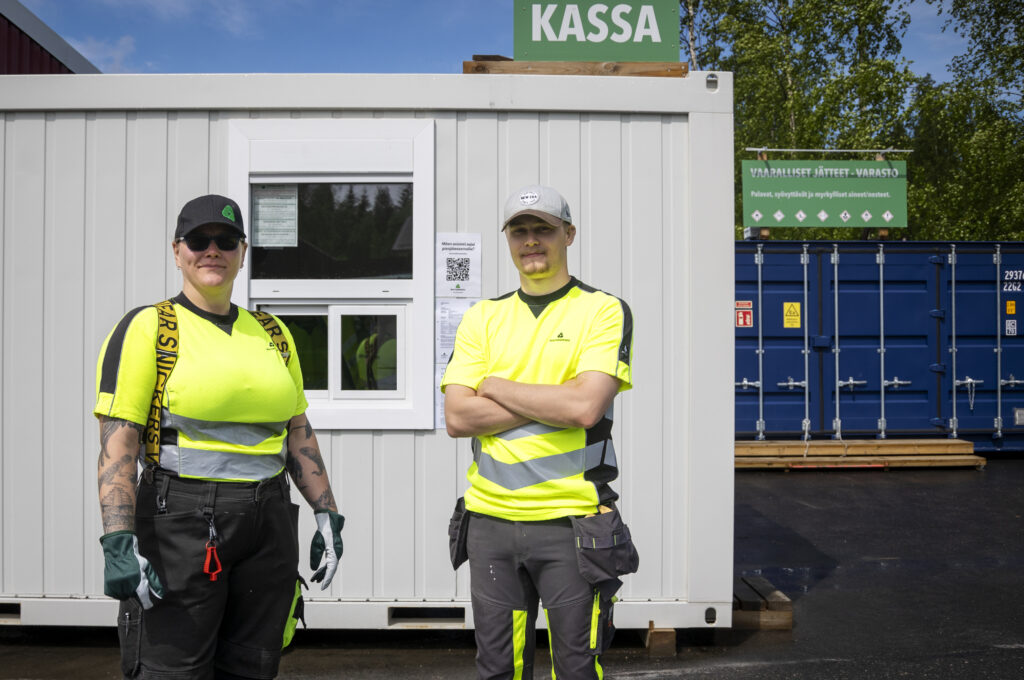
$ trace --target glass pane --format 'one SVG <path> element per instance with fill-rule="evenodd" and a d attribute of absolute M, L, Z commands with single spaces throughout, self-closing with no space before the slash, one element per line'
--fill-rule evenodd
<path fill-rule="evenodd" d="M 315 183 L 298 185 L 297 219 L 298 223 L 297 247 L 252 247 L 253 279 L 410 279 L 412 275 L 412 215 L 413 189 L 411 183 Z"/>
<path fill-rule="evenodd" d="M 295 350 L 300 360 L 305 390 L 328 390 L 327 352 L 328 320 L 327 315 L 285 315 L 276 315 L 283 321 L 292 335 L 295 343 Z"/>
<path fill-rule="evenodd" d="M 397 320 L 396 315 L 341 315 L 342 368 L 341 382 L 343 390 L 397 390 L 397 342 L 396 338 Z"/>

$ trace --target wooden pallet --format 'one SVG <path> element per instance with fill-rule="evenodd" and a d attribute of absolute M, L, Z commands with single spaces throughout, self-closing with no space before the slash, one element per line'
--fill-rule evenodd
<path fill-rule="evenodd" d="M 732 628 L 742 630 L 791 630 L 793 626 L 793 609 L 791 600 L 764 578 L 759 576 L 744 576 L 735 580 L 734 587 L 733 618 Z"/>
<path fill-rule="evenodd" d="M 790 469 L 813 468 L 878 468 L 885 469 L 895 467 L 974 467 L 981 470 L 986 464 L 986 458 L 974 454 L 973 442 L 957 439 L 935 439 L 838 440 L 784 441 L 735 441 L 735 464 L 737 468 L 775 468 Z"/>

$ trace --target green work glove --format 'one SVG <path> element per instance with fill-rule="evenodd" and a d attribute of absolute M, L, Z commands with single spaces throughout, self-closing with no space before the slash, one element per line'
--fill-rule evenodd
<path fill-rule="evenodd" d="M 104 594 L 119 600 L 127 600 L 133 595 L 137 595 L 144 609 L 149 609 L 154 605 L 151 597 L 162 598 L 164 593 L 163 587 L 155 570 L 149 561 L 139 553 L 137 536 L 133 531 L 123 530 L 109 533 L 101 536 L 100 541 L 104 554 Z"/>
<path fill-rule="evenodd" d="M 314 516 L 317 522 L 318 530 L 312 539 L 310 554 L 310 568 L 316 570 L 311 578 L 312 582 L 323 582 L 320 590 L 324 590 L 331 584 L 338 567 L 338 562 L 343 552 L 343 543 L 341 537 L 341 531 L 344 525 L 344 517 L 337 513 L 329 510 L 315 511 Z"/>

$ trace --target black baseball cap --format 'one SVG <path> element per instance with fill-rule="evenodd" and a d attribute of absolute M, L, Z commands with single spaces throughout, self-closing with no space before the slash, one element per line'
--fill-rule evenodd
<path fill-rule="evenodd" d="M 182 239 L 195 229 L 208 224 L 219 224 L 229 227 L 241 238 L 245 238 L 242 216 L 238 204 L 232 199 L 217 194 L 209 194 L 193 199 L 184 205 L 179 213 L 174 239 Z"/>

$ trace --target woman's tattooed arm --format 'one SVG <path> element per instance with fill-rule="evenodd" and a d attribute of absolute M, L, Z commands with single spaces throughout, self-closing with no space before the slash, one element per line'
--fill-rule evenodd
<path fill-rule="evenodd" d="M 101 448 L 98 459 L 98 492 L 104 533 L 122 530 L 134 530 L 135 494 L 138 455 L 143 439 L 143 426 L 117 418 L 100 417 L 100 438 Z"/>
<path fill-rule="evenodd" d="M 337 512 L 337 506 L 315 434 L 304 413 L 303 414 L 292 418 L 289 424 L 288 447 L 286 467 L 297 488 L 315 512 L 322 509 Z"/>

